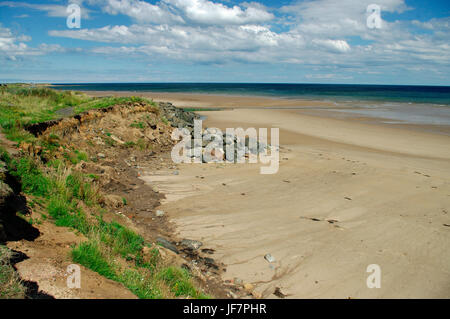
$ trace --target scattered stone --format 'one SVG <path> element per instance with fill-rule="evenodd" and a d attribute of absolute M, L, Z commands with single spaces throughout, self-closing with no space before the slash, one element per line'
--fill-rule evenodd
<path fill-rule="evenodd" d="M 204 244 L 201 242 L 196 240 L 184 239 L 180 242 L 181 245 L 193 250 L 197 250 Z"/>
<path fill-rule="evenodd" d="M 0 180 L 4 180 L 6 178 L 7 172 L 8 171 L 6 167 L 6 164 L 2 161 L 0 161 Z"/>
<path fill-rule="evenodd" d="M 103 159 L 107 157 L 106 156 L 104 153 L 98 153 L 97 156 L 99 159 Z"/>
<path fill-rule="evenodd" d="M 276 261 L 274 257 L 270 254 L 267 254 L 263 257 L 270 263 L 272 263 Z"/>
<path fill-rule="evenodd" d="M 155 214 L 156 214 L 157 217 L 163 217 L 165 214 L 165 212 L 161 210 L 157 210 Z"/>
<path fill-rule="evenodd" d="M 249 283 L 245 283 L 247 284 L 243 284 L 245 285 L 243 286 L 246 292 L 250 293 L 252 292 L 254 288 L 253 284 Z"/>
<path fill-rule="evenodd" d="M 179 252 L 176 246 L 174 245 L 166 239 L 161 237 L 157 237 L 157 238 L 156 242 L 163 247 L 172 251 L 178 254 Z"/>
<path fill-rule="evenodd" d="M 205 257 L 203 258 L 202 258 L 206 266 L 210 267 L 217 270 L 219 269 L 218 265 L 216 264 L 214 259 L 213 258 Z"/>
<path fill-rule="evenodd" d="M 110 136 L 112 140 L 113 140 L 119 144 L 123 144 L 122 145 L 126 143 L 117 137 L 113 135 L 112 135 Z"/>
<path fill-rule="evenodd" d="M 124 202 L 121 196 L 109 194 L 104 197 L 104 201 L 106 205 L 112 208 L 120 208 L 124 206 Z"/>
<path fill-rule="evenodd" d="M 450 224 L 443 224 L 443 226 L 450 227 Z"/>
<path fill-rule="evenodd" d="M 243 283 L 242 279 L 238 278 L 234 278 L 234 283 L 237 285 L 242 285 Z"/>
<path fill-rule="evenodd" d="M 215 250 L 213 249 L 205 248 L 201 250 L 203 253 L 212 254 L 214 254 Z"/>
<path fill-rule="evenodd" d="M 353 200 L 349 197 L 344 197 L 344 199 L 352 201 L 350 200 Z"/>
<path fill-rule="evenodd" d="M 238 299 L 238 296 L 231 291 L 230 290 L 227 294 L 230 298 L 234 299 Z"/>
<path fill-rule="evenodd" d="M 175 171 L 174 170 L 173 175 L 179 175 L 179 171 Z"/>
<path fill-rule="evenodd" d="M 255 299 L 262 299 L 262 294 L 260 292 L 254 291 L 253 290 L 252 295 Z"/>
<path fill-rule="evenodd" d="M 278 287 L 276 287 L 274 292 L 273 294 L 278 297 L 283 299 L 287 296 L 283 293 L 282 293 L 280 288 Z"/>

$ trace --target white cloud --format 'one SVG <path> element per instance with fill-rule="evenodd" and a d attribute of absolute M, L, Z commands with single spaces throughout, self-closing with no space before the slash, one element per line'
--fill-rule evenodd
<path fill-rule="evenodd" d="M 224 25 L 234 24 L 239 25 L 265 22 L 273 19 L 273 15 L 260 6 L 256 6 L 251 4 L 247 4 L 247 8 L 243 9 L 238 6 L 228 7 L 220 3 L 216 3 L 206 0 L 164 0 L 164 3 L 181 11 L 184 16 L 190 21 L 201 24 L 217 25 L 226 24 Z"/>
<path fill-rule="evenodd" d="M 42 44 L 39 47 L 35 48 L 30 47 L 23 42 L 31 41 L 31 37 L 23 35 L 15 36 L 9 28 L 5 28 L 0 25 L 0 59 L 4 58 L 15 61 L 18 57 L 27 56 L 33 56 L 46 54 L 52 52 L 61 52 L 65 49 L 58 45 L 54 45 Z"/>
<path fill-rule="evenodd" d="M 272 14 L 266 11 L 263 6 L 251 3 L 247 3 L 245 9 L 235 5 L 232 7 L 206 0 L 162 0 L 154 5 L 142 0 L 90 0 L 90 4 L 97 4 L 102 6 L 104 12 L 114 15 L 121 14 L 129 16 L 134 19 L 139 23 L 160 24 L 191 24 L 214 25 L 229 25 L 248 24 L 265 22 L 275 18 Z"/>
<path fill-rule="evenodd" d="M 314 39 L 313 42 L 325 48 L 327 48 L 337 52 L 342 52 L 342 53 L 350 51 L 350 47 L 348 43 L 344 40 L 330 40 Z"/>
<path fill-rule="evenodd" d="M 67 12 L 67 5 L 47 4 L 36 4 L 17 1 L 0 1 L 0 7 L 5 6 L 13 8 L 25 8 L 37 10 L 41 11 L 45 11 L 49 17 L 67 17 L 68 13 Z M 87 19 L 91 18 L 89 16 L 90 10 L 86 8 L 82 8 L 81 13 L 82 18 Z M 71 0 L 66 3 L 76 3 L 82 6 L 82 0 Z M 27 16 L 26 14 L 22 16 Z"/>
<path fill-rule="evenodd" d="M 419 66 L 436 73 L 449 71 L 450 53 L 450 18 L 434 19 L 425 22 L 415 21 L 383 21 L 382 29 L 369 29 L 366 24 L 366 9 L 368 4 L 375 2 L 381 6 L 382 12 L 402 12 L 408 9 L 404 0 L 363 0 L 359 1 L 343 0 L 327 0 L 305 1 L 280 8 L 276 19 L 269 9 L 258 3 L 243 3 L 233 6 L 207 0 L 162 0 L 151 3 L 139 0 L 84 0 L 90 5 L 98 5 L 106 13 L 113 15 L 122 14 L 131 17 L 134 22 L 130 25 L 111 25 L 90 29 L 49 31 L 49 35 L 96 42 L 95 48 L 87 49 L 92 54 L 123 56 L 144 56 L 153 61 L 172 59 L 186 63 L 210 63 L 219 64 L 248 62 L 273 64 L 280 63 L 296 64 L 323 72 L 312 73 L 311 77 L 326 79 L 329 74 L 338 75 L 340 70 L 378 74 L 408 70 L 416 70 Z M 40 47 L 32 49 L 25 44 L 27 38 L 11 37 L 0 43 L 0 53 L 12 57 L 58 51 L 60 47 Z M 425 30 L 422 35 L 413 31 L 419 28 Z"/>

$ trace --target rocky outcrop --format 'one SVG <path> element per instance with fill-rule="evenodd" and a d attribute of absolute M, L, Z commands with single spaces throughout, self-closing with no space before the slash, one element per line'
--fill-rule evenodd
<path fill-rule="evenodd" d="M 172 103 L 166 102 L 160 102 L 159 105 L 162 117 L 163 116 L 171 123 L 172 127 L 182 128 L 187 127 L 194 127 L 194 119 L 200 118 L 200 116 L 192 112 L 186 111 L 181 108 L 175 107 Z"/>

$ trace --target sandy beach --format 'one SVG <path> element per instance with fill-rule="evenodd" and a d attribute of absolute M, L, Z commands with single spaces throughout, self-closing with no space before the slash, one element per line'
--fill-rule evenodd
<path fill-rule="evenodd" d="M 449 126 L 387 124 L 379 119 L 360 116 L 337 117 L 331 110 L 337 106 L 330 102 L 186 94 L 140 93 L 157 101 L 168 101 L 183 107 L 214 107 L 228 109 L 221 111 L 203 111 L 198 113 L 207 117 L 203 127 L 247 127 L 280 128 L 280 168 L 276 175 L 260 175 L 259 164 L 178 164 L 179 176 L 170 171 L 161 171 L 156 175 L 142 176 L 143 180 L 156 187 L 167 196 L 162 208 L 175 224 L 181 237 L 201 240 L 205 247 L 216 250 L 212 257 L 228 265 L 223 279 L 252 283 L 257 294 L 265 298 L 279 298 L 280 294 L 288 298 L 450 298 L 450 292 L 450 169 Z M 366 268 L 372 264 L 380 265 L 381 272 L 381 288 L 368 289 Z M 111 92 L 86 92 L 96 96 L 112 95 Z M 270 264 L 263 257 L 269 253 L 276 259 Z"/>

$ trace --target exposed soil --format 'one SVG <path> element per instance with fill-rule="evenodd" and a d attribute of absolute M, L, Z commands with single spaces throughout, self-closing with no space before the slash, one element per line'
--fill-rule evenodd
<path fill-rule="evenodd" d="M 155 212 L 164 195 L 139 179 L 141 170 L 149 171 L 175 168 L 170 158 L 172 126 L 161 121 L 158 111 L 143 104 L 135 103 L 111 107 L 105 110 L 93 110 L 76 116 L 29 127 L 30 131 L 44 141 L 51 143 L 56 139 L 58 145 L 51 154 L 45 154 L 42 148 L 24 143 L 20 145 L 20 151 L 49 160 L 53 158 L 69 158 L 82 151 L 89 156 L 88 160 L 80 162 L 73 168 L 92 177 L 92 183 L 97 186 L 103 195 L 103 204 L 106 212 L 103 217 L 107 221 L 114 220 L 133 229 L 142 235 L 146 241 L 153 243 L 162 237 L 178 248 L 178 255 L 161 246 L 160 253 L 167 263 L 174 263 L 187 269 L 192 273 L 198 285 L 208 294 L 217 298 L 227 298 L 231 295 L 225 291 L 221 276 L 225 270 L 224 266 L 215 262 L 212 255 L 213 251 L 204 246 L 200 251 L 190 249 L 179 244 L 183 238 L 176 238 L 173 234 L 173 226 L 166 216 L 156 217 Z M 29 206 L 30 199 L 21 194 L 23 207 L 17 210 L 28 218 L 41 221 L 31 226 L 21 219 L 22 230 L 26 223 L 28 236 L 9 236 L 7 246 L 17 252 L 16 268 L 20 275 L 30 286 L 30 298 L 136 298 L 131 292 L 120 284 L 107 279 L 83 267 L 81 289 L 67 289 L 67 266 L 71 264 L 70 252 L 72 246 L 86 240 L 83 236 L 63 227 L 56 227 L 51 221 L 42 219 L 40 214 L 46 210 L 39 205 Z M 227 288 L 236 291 L 235 297 L 239 296 L 239 289 L 235 287 Z M 17 229 L 9 233 L 21 233 Z M 9 223 L 6 228 L 11 227 L 15 223 Z"/>

